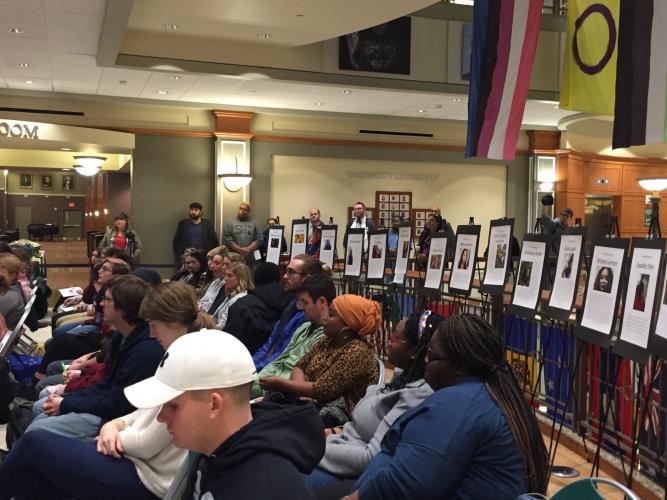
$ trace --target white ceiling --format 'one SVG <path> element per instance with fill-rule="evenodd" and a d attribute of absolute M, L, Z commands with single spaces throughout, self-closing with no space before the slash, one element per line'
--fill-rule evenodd
<path fill-rule="evenodd" d="M 70 93 L 208 104 L 214 106 L 238 106 L 250 108 L 269 108 L 460 120 L 467 120 L 467 103 L 464 95 L 375 89 L 367 87 L 337 86 L 220 75 L 151 71 L 97 66 L 96 57 L 106 6 L 106 0 L 0 0 L 0 87 L 21 90 Z M 201 27 L 203 31 L 235 26 L 244 29 L 224 31 L 231 37 L 257 37 L 257 30 L 276 25 L 270 41 L 275 44 L 308 43 L 331 37 L 411 12 L 433 3 L 433 0 L 363 0 L 371 7 L 357 10 L 352 0 L 329 2 L 322 0 L 190 0 L 187 5 L 192 8 L 192 16 L 175 20 L 172 12 L 182 12 L 183 0 L 140 0 L 135 2 L 129 26 L 142 29 L 163 29 L 165 23 L 183 23 L 183 28 L 199 32 L 200 27 L 189 25 L 189 19 L 200 18 L 202 12 L 217 6 L 220 13 L 211 17 L 211 25 Z M 527 102 L 523 123 L 527 126 L 556 126 L 561 118 L 573 113 L 557 109 L 555 101 L 532 101 Z M 301 28 L 296 13 L 304 13 L 306 19 L 315 8 L 319 9 L 317 18 L 324 20 L 316 25 L 308 18 Z M 22 32 L 12 33 L 11 28 L 20 28 Z M 348 12 L 358 12 L 360 16 L 350 16 Z"/>

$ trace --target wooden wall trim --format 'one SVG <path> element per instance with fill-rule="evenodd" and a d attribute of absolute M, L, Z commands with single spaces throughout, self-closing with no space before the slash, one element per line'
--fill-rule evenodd
<path fill-rule="evenodd" d="M 132 128 L 114 128 L 104 127 L 103 130 L 110 130 L 122 132 L 132 133 L 136 135 L 166 136 L 181 137 L 208 138 L 214 138 L 214 132 L 202 131 L 173 130 L 165 129 L 154 129 Z"/>
<path fill-rule="evenodd" d="M 537 150 L 557 150 L 560 146 L 561 132 L 558 130 L 553 131 L 541 130 L 528 130 L 527 133 L 529 141 L 529 151 L 535 152 Z"/>
<path fill-rule="evenodd" d="M 251 134 L 251 122 L 256 113 L 248 112 L 221 110 L 212 110 L 215 121 L 215 132 L 225 134 Z"/>
<path fill-rule="evenodd" d="M 570 150 L 569 154 L 571 158 L 579 159 L 587 161 L 602 163 L 607 163 L 624 164 L 636 166 L 667 166 L 667 159 L 647 158 L 635 158 L 621 157 L 601 155 L 574 150 Z"/>
<path fill-rule="evenodd" d="M 250 140 L 254 138 L 254 134 L 244 133 L 217 132 L 217 131 L 213 133 L 215 137 L 225 139 L 246 140 Z"/>

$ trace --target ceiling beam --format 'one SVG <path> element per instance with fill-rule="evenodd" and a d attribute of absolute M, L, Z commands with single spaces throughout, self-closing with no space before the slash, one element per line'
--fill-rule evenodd
<path fill-rule="evenodd" d="M 106 2 L 106 9 L 99 41 L 96 59 L 98 67 L 111 67 L 115 65 L 117 57 L 123 42 L 134 2 L 134 0 L 110 0 Z"/>

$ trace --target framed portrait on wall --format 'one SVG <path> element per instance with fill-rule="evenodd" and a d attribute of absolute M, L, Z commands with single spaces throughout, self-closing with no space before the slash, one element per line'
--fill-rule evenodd
<path fill-rule="evenodd" d="M 64 174 L 62 177 L 62 190 L 65 191 L 70 191 L 74 190 L 75 186 L 75 176 L 70 174 Z"/>
<path fill-rule="evenodd" d="M 21 175 L 20 173 L 19 186 L 21 188 L 32 188 L 32 174 L 26 174 L 22 173 Z"/>
<path fill-rule="evenodd" d="M 53 175 L 51 174 L 45 174 L 41 175 L 41 180 L 40 189 L 45 190 L 51 190 L 54 188 L 53 181 Z"/>

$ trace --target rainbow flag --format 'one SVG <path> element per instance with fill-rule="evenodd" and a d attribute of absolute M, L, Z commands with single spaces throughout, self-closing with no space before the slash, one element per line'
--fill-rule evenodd
<path fill-rule="evenodd" d="M 467 141 L 465 155 L 507 160 L 514 159 L 536 48 L 543 0 L 475 0 L 473 15 L 473 36 L 468 111 Z"/>
<path fill-rule="evenodd" d="M 617 66 L 618 25 L 619 15 L 619 0 L 570 0 L 568 4 L 568 26 L 561 85 L 560 108 L 601 115 L 613 115 Z"/>
<path fill-rule="evenodd" d="M 667 142 L 666 125 L 667 118 L 666 107 L 667 83 L 667 0 L 621 0 L 618 51 L 613 148 L 628 147 L 634 145 Z"/>

